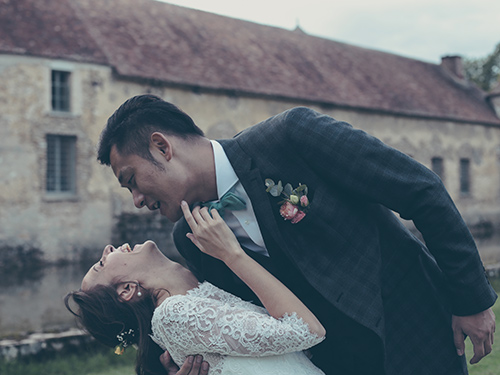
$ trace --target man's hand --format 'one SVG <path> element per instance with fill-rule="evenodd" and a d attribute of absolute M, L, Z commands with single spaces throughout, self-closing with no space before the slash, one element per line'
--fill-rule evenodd
<path fill-rule="evenodd" d="M 470 364 L 475 364 L 491 352 L 494 339 L 495 325 L 495 315 L 491 308 L 477 314 L 468 316 L 452 316 L 452 326 L 454 337 L 454 342 L 459 356 L 463 355 L 465 351 L 465 345 L 464 341 L 466 336 L 469 336 L 473 345 L 474 355 L 470 361 Z"/>
<path fill-rule="evenodd" d="M 192 356 L 188 356 L 180 369 L 176 366 L 167 350 L 160 357 L 160 361 L 165 369 L 169 375 L 208 375 L 209 366 L 208 362 L 204 361 L 202 355 Z"/>

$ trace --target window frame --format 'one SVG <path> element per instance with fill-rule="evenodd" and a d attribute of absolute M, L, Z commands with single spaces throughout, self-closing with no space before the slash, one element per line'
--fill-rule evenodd
<path fill-rule="evenodd" d="M 72 72 L 67 70 L 62 69 L 52 68 L 50 74 L 50 107 L 52 112 L 59 113 L 72 113 L 72 92 L 71 88 L 72 84 Z"/>
<path fill-rule="evenodd" d="M 44 189 L 46 198 L 57 199 L 62 199 L 75 198 L 77 194 L 77 136 L 73 135 L 48 133 L 45 136 L 47 145 L 46 150 L 46 168 Z"/>
<path fill-rule="evenodd" d="M 472 178 L 471 173 L 471 162 L 470 158 L 460 158 L 459 163 L 459 192 L 462 197 L 470 197 L 471 195 Z"/>
<path fill-rule="evenodd" d="M 442 157 L 437 156 L 431 158 L 431 169 L 434 173 L 440 177 L 441 181 L 445 182 L 445 177 L 444 158 Z"/>

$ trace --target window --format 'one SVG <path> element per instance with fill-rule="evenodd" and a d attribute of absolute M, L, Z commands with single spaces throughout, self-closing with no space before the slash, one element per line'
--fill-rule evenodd
<path fill-rule="evenodd" d="M 49 193 L 63 193 L 76 194 L 76 185 L 75 181 L 76 177 L 75 169 L 76 169 L 76 136 L 48 135 L 46 136 L 47 144 L 47 164 L 46 187 L 46 191 Z"/>
<path fill-rule="evenodd" d="M 53 111 L 68 112 L 70 111 L 70 72 L 62 71 L 52 70 L 51 82 L 52 88 L 52 97 L 51 102 Z"/>
<path fill-rule="evenodd" d="M 470 187 L 471 183 L 470 176 L 470 160 L 466 158 L 462 158 L 461 160 L 460 158 L 460 193 L 463 195 L 469 195 L 470 193 Z"/>
<path fill-rule="evenodd" d="M 444 163 L 443 158 L 439 157 L 435 157 L 431 159 L 432 169 L 432 171 L 438 175 L 443 182 L 444 180 Z"/>

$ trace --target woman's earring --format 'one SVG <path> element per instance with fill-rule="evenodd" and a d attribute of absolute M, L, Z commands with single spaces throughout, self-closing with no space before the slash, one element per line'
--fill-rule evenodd
<path fill-rule="evenodd" d="M 138 297 L 141 297 L 142 295 L 143 294 L 139 291 L 137 294 Z"/>

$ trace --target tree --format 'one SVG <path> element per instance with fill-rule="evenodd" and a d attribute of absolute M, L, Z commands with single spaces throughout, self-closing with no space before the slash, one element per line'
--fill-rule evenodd
<path fill-rule="evenodd" d="M 500 42 L 491 54 L 483 58 L 464 58 L 464 64 L 465 74 L 467 79 L 477 84 L 481 88 L 486 91 L 488 91 L 499 81 L 500 75 Z"/>

